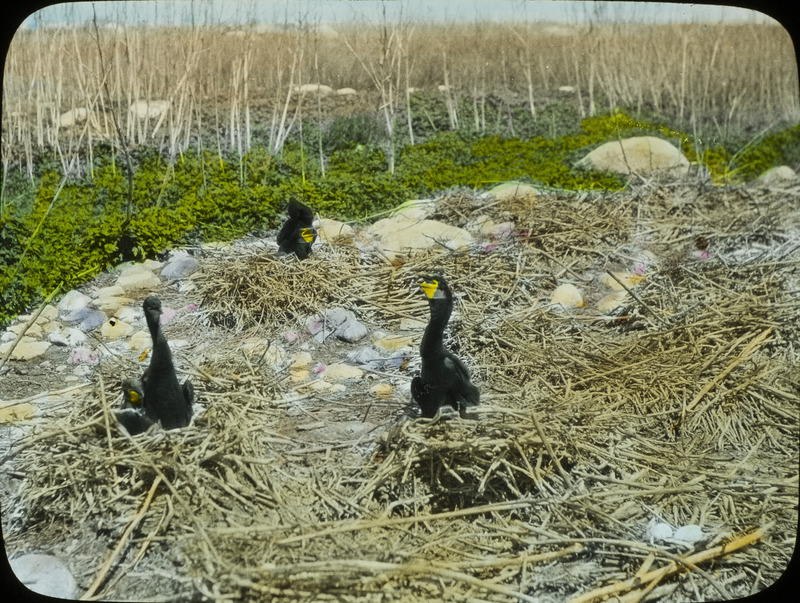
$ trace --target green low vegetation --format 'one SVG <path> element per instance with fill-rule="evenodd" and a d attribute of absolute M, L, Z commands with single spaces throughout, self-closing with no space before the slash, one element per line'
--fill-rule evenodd
<path fill-rule="evenodd" d="M 579 121 L 552 108 L 538 120 L 511 121 L 525 137 L 509 135 L 480 136 L 467 125 L 454 131 L 443 122 L 448 116 L 441 106 L 428 97 L 416 108 L 418 119 L 427 121 L 414 130 L 426 134 L 422 142 L 412 146 L 399 137 L 392 142 L 371 116 L 341 117 L 324 128 L 310 122 L 273 157 L 259 145 L 241 157 L 196 150 L 185 151 L 172 162 L 153 149 L 139 148 L 132 152 L 131 190 L 124 160 L 109 146 L 99 146 L 81 177 L 67 177 L 54 167 L 60 163 L 42 158 L 33 180 L 14 169 L 4 170 L 0 211 L 0 323 L 5 323 L 60 285 L 68 289 L 123 261 L 155 257 L 171 247 L 199 241 L 223 241 L 277 227 L 281 209 L 290 198 L 299 198 L 323 215 L 345 220 L 362 220 L 413 198 L 421 198 L 452 187 L 483 189 L 507 180 L 522 180 L 549 187 L 577 190 L 595 189 L 616 190 L 627 185 L 623 176 L 577 168 L 575 162 L 593 147 L 609 140 L 640 134 L 658 135 L 680 145 L 692 163 L 705 165 L 713 183 L 742 183 L 753 179 L 772 166 L 800 160 L 800 125 L 743 143 L 739 147 L 695 145 L 687 135 L 658 124 L 636 120 L 621 112 Z M 395 145 L 396 167 L 391 174 L 387 158 L 388 144 Z"/>

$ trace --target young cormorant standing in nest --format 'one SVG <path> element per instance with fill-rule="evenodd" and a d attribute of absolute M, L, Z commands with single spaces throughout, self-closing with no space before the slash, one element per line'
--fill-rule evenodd
<path fill-rule="evenodd" d="M 277 242 L 279 246 L 279 251 L 283 253 L 295 253 L 299 259 L 305 259 L 310 255 L 312 245 L 317 235 L 316 230 L 312 227 L 313 219 L 313 212 L 309 207 L 293 199 L 288 203 L 288 218 L 277 235 Z"/>
<path fill-rule="evenodd" d="M 480 396 L 479 391 L 470 381 L 470 375 L 462 361 L 443 346 L 443 333 L 453 308 L 453 294 L 445 280 L 440 276 L 425 279 L 420 286 L 429 299 L 431 317 L 422 339 L 420 353 L 422 362 L 421 375 L 414 378 L 411 383 L 412 396 L 422 410 L 422 416 L 428 418 L 436 416 L 441 406 L 448 405 L 459 411 L 462 418 L 467 416 L 467 407 L 478 405 Z"/>
<path fill-rule="evenodd" d="M 145 317 L 152 337 L 153 347 L 150 364 L 143 378 L 143 404 L 147 417 L 153 421 L 160 421 L 163 428 L 168 430 L 188 425 L 191 419 L 194 394 L 192 383 L 187 379 L 181 388 L 176 374 L 169 345 L 160 327 L 161 303 L 157 297 L 149 296 L 143 303 Z"/>

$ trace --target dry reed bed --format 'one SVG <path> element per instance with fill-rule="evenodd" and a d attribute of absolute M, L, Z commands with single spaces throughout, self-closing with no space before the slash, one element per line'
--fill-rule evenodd
<path fill-rule="evenodd" d="M 129 144 L 155 145 L 174 154 L 201 141 L 210 132 L 220 149 L 246 151 L 251 145 L 254 127 L 267 127 L 270 151 L 279 150 L 296 113 L 288 92 L 297 84 L 319 82 L 334 88 L 353 87 L 369 98 L 347 102 L 353 113 L 380 112 L 389 102 L 391 114 L 406 107 L 406 87 L 433 89 L 442 83 L 452 87 L 447 99 L 451 125 L 473 119 L 485 129 L 477 108 L 487 102 L 523 102 L 534 116 L 557 95 L 559 86 L 572 85 L 581 117 L 615 106 L 647 108 L 675 117 L 680 128 L 708 121 L 718 125 L 720 136 L 732 129 L 767 126 L 798 119 L 797 71 L 790 36 L 777 25 L 754 24 L 582 25 L 555 27 L 534 23 L 422 26 L 400 21 L 343 27 L 338 37 L 326 36 L 316 24 L 304 23 L 298 31 L 233 31 L 212 22 L 191 27 L 45 28 L 20 32 L 11 43 L 4 80 L 3 156 L 29 162 L 41 151 L 57 145 L 66 162 L 89 143 L 118 139 L 111 112 Z M 60 128 L 57 124 L 59 114 L 77 108 L 107 111 L 88 127 Z M 127 112 L 131 102 L 172 101 L 169 114 L 147 121 L 136 120 Z M 323 121 L 341 113 L 342 104 L 330 98 L 307 104 L 299 114 Z M 474 99 L 475 116 L 459 115 L 458 94 Z M 743 53 L 734 41 L 749 40 L 754 52 Z M 763 116 L 764 124 L 752 124 L 753 116 Z"/>
<path fill-rule="evenodd" d="M 13 465 L 26 476 L 21 493 L 28 531 L 87 525 L 96 529 L 104 561 L 90 577 L 107 598 L 142 586 L 126 574 L 131 568 L 168 573 L 184 590 L 212 598 L 315 600 L 590 600 L 618 594 L 635 600 L 646 595 L 697 599 L 742 596 L 777 579 L 791 556 L 797 523 L 798 471 L 798 275 L 797 190 L 716 189 L 697 196 L 695 187 L 665 185 L 637 189 L 611 197 L 548 193 L 536 205 L 486 204 L 483 211 L 498 220 L 515 213 L 518 237 L 488 253 L 429 253 L 395 267 L 354 252 L 319 247 L 314 257 L 301 263 L 258 252 L 209 256 L 196 284 L 205 294 L 205 316 L 217 325 L 216 360 L 196 360 L 195 383 L 206 410 L 190 428 L 131 440 L 119 434 L 104 410 L 120 398 L 108 389 L 113 366 L 86 404 L 18 446 Z M 288 382 L 236 348 L 255 323 L 270 338 L 308 314 L 336 304 L 350 307 L 373 329 L 393 329 L 401 316 L 427 317 L 426 304 L 413 289 L 417 276 L 433 272 L 446 274 L 460 298 L 446 339 L 473 368 L 484 399 L 479 420 L 408 420 L 385 412 L 368 438 L 337 438 L 300 431 Z M 657 256 L 630 302 L 609 319 L 588 308 L 557 312 L 546 304 L 553 285 L 568 279 L 581 285 L 588 300 L 600 296 L 597 275 L 628 265 L 645 248 Z M 646 527 L 654 517 L 674 525 L 702 524 L 705 537 L 693 547 L 679 542 L 650 542 Z M 309 396 L 301 402 L 318 417 L 335 416 L 337 400 L 365 408 L 373 402 L 364 383 L 351 383 L 341 399 Z M 441 217 L 466 223 L 479 209 L 479 200 L 459 191 L 438 204 Z M 692 257 L 694 238 L 703 235 L 716 255 L 704 262 Z M 606 240 L 588 244 L 592 219 L 604 220 Z M 417 360 L 395 378 L 409 380 Z"/>

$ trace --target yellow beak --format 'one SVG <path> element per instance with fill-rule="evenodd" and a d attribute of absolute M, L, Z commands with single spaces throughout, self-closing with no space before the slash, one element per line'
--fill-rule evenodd
<path fill-rule="evenodd" d="M 307 228 L 303 228 L 300 233 L 302 238 L 307 242 L 311 243 L 314 239 L 314 233 L 313 229 Z"/>
<path fill-rule="evenodd" d="M 137 406 L 141 404 L 142 400 L 141 396 L 139 394 L 136 390 L 130 390 L 128 393 L 128 397 L 130 404 Z"/>
<path fill-rule="evenodd" d="M 427 282 L 423 282 L 419 284 L 419 285 L 428 297 L 429 299 L 433 299 L 433 297 L 437 289 L 439 284 L 437 280 L 433 280 L 429 283 Z"/>

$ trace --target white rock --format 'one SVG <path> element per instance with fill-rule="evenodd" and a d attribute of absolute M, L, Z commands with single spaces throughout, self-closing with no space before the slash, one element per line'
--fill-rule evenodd
<path fill-rule="evenodd" d="M 58 302 L 58 310 L 62 315 L 82 309 L 87 307 L 91 301 L 90 297 L 76 290 L 71 290 Z"/>
<path fill-rule="evenodd" d="M 30 325 L 26 330 L 27 321 L 23 322 L 19 322 L 9 326 L 7 330 L 15 335 L 18 335 L 24 331 L 27 336 L 35 338 L 41 338 L 43 334 L 43 330 L 41 326 L 35 323 Z"/>
<path fill-rule="evenodd" d="M 355 230 L 349 225 L 339 221 L 330 219 L 319 219 L 316 226 L 318 237 L 321 241 L 328 244 L 343 243 L 352 243 L 355 238 Z"/>
<path fill-rule="evenodd" d="M 406 214 L 401 214 L 396 216 L 380 220 L 369 227 L 368 232 L 376 238 L 376 243 L 379 253 L 390 262 L 396 259 L 399 255 L 416 252 L 433 248 L 438 249 L 461 250 L 468 248 L 474 241 L 472 235 L 466 230 L 437 221 L 426 219 L 419 220 L 411 218 Z"/>
<path fill-rule="evenodd" d="M 424 330 L 428 324 L 427 320 L 416 319 L 406 318 L 401 318 L 399 326 L 399 330 L 404 331 L 415 331 Z"/>
<path fill-rule="evenodd" d="M 86 337 L 85 333 L 79 329 L 71 327 L 66 327 L 58 325 L 58 330 L 49 333 L 46 337 L 47 340 L 56 345 L 72 347 L 79 346 L 85 343 Z"/>
<path fill-rule="evenodd" d="M 782 165 L 770 169 L 760 176 L 756 181 L 757 184 L 762 185 L 780 185 L 797 180 L 797 174 L 790 166 Z"/>
<path fill-rule="evenodd" d="M 672 538 L 673 534 L 673 529 L 668 524 L 661 522 L 656 523 L 652 522 L 648 530 L 648 534 L 651 541 L 656 540 L 663 541 Z"/>
<path fill-rule="evenodd" d="M 292 357 L 291 364 L 291 368 L 305 368 L 309 366 L 312 361 L 312 357 L 310 353 L 302 351 L 297 353 Z"/>
<path fill-rule="evenodd" d="M 101 336 L 109 340 L 116 340 L 126 338 L 134 332 L 134 327 L 131 325 L 114 317 L 112 317 L 101 326 L 100 331 Z"/>
<path fill-rule="evenodd" d="M 496 201 L 504 201 L 518 200 L 533 204 L 537 202 L 538 193 L 536 189 L 529 184 L 515 181 L 510 181 L 497 185 L 487 192 Z"/>
<path fill-rule="evenodd" d="M 70 127 L 75 125 L 82 124 L 90 117 L 91 112 L 88 108 L 80 107 L 65 112 L 60 115 L 58 121 L 59 126 L 64 127 Z"/>
<path fill-rule="evenodd" d="M 616 279 L 606 273 L 602 275 L 601 280 L 603 285 L 615 291 L 625 291 L 625 288 L 619 281 L 629 288 L 632 288 L 645 280 L 645 276 L 628 272 L 621 271 L 619 272 L 613 272 Z"/>
<path fill-rule="evenodd" d="M 565 93 L 574 93 L 575 90 L 573 86 L 565 85 L 563 85 L 558 88 L 559 93 L 560 92 Z"/>
<path fill-rule="evenodd" d="M 200 262 L 195 258 L 191 256 L 180 257 L 167 263 L 161 271 L 161 276 L 166 279 L 171 280 L 178 280 L 187 277 L 197 271 L 200 267 Z"/>
<path fill-rule="evenodd" d="M 141 330 L 132 334 L 127 343 L 129 349 L 139 354 L 152 345 L 152 339 L 149 330 Z"/>
<path fill-rule="evenodd" d="M 651 136 L 642 136 L 607 142 L 589 153 L 581 162 L 597 170 L 602 170 L 625 174 L 635 172 L 642 175 L 650 175 L 660 173 L 666 173 L 674 176 L 687 175 L 690 166 L 689 162 L 680 150 L 670 143 L 663 139 Z"/>
<path fill-rule="evenodd" d="M 377 397 L 381 399 L 385 399 L 390 398 L 393 394 L 395 388 L 391 385 L 385 382 L 381 382 L 371 387 L 369 391 Z"/>
<path fill-rule="evenodd" d="M 683 526 L 674 531 L 673 539 L 691 543 L 693 543 L 701 540 L 705 537 L 702 529 L 699 525 L 693 524 L 688 524 L 690 525 Z"/>
<path fill-rule="evenodd" d="M 62 561 L 54 556 L 39 554 L 29 554 L 9 560 L 10 567 L 19 581 L 27 588 L 37 593 L 45 596 L 71 600 L 77 597 L 77 583 L 70 571 Z"/>
<path fill-rule="evenodd" d="M 363 375 L 363 371 L 359 368 L 351 365 L 340 363 L 334 363 L 327 366 L 323 374 L 323 379 L 360 379 Z"/>
<path fill-rule="evenodd" d="M 331 94 L 333 90 L 330 86 L 319 84 L 305 84 L 294 87 L 294 92 L 300 94 L 304 94 L 313 93 L 318 94 L 324 96 Z"/>
<path fill-rule="evenodd" d="M 357 95 L 357 91 L 353 88 L 345 87 L 346 88 L 341 88 L 336 90 L 336 94 L 342 96 L 344 96 Z"/>
<path fill-rule="evenodd" d="M 403 336 L 391 335 L 378 338 L 373 340 L 374 345 L 378 346 L 386 350 L 392 351 L 412 346 L 412 336 Z M 425 326 L 423 323 L 423 330 Z"/>
<path fill-rule="evenodd" d="M 43 356 L 52 344 L 50 342 L 37 340 L 27 336 L 23 336 L 19 342 L 14 348 L 10 358 L 13 360 L 28 360 Z M 0 357 L 4 357 L 12 347 L 13 341 L 0 345 Z"/>
<path fill-rule="evenodd" d="M 171 105 L 170 101 L 166 100 L 151 100 L 149 101 L 133 101 L 129 107 L 129 112 L 131 116 L 140 119 L 147 119 L 158 118 L 164 115 L 169 109 Z"/>
<path fill-rule="evenodd" d="M 550 303 L 555 304 L 559 304 L 565 307 L 581 307 L 585 305 L 580 290 L 574 285 L 567 283 L 560 285 L 551 293 Z"/>
<path fill-rule="evenodd" d="M 597 302 L 596 306 L 599 311 L 605 313 L 609 313 L 616 309 L 625 303 L 629 296 L 630 295 L 624 290 L 606 295 Z"/>
<path fill-rule="evenodd" d="M 97 290 L 94 297 L 97 299 L 101 299 L 105 297 L 111 297 L 122 296 L 125 294 L 125 290 L 123 288 L 116 285 L 104 287 Z"/>
<path fill-rule="evenodd" d="M 127 269 L 121 273 L 117 280 L 116 284 L 124 289 L 128 292 L 143 290 L 152 290 L 158 288 L 161 283 L 160 279 L 150 270 L 146 268 L 136 266 L 135 269 Z"/>

